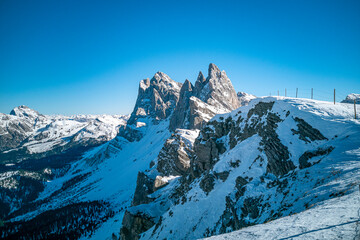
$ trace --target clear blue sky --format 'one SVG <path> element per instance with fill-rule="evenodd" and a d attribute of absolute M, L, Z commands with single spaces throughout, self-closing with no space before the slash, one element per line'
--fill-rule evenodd
<path fill-rule="evenodd" d="M 333 88 L 339 89 L 340 98 L 350 92 L 360 92 L 360 0 L 285 1 L 195 1 L 137 1 L 70 1 L 62 0 L 26 1 L 0 0 L 0 112 L 8 113 L 13 107 L 24 104 L 45 114 L 72 114 L 81 113 L 98 114 L 102 113 L 123 114 L 132 112 L 137 95 L 138 83 L 141 79 L 153 76 L 156 71 L 163 71 L 176 81 L 182 82 L 187 78 L 194 83 L 199 70 L 206 72 L 211 61 L 227 72 L 236 90 L 248 92 L 259 96 L 273 94 L 279 89 L 283 92 L 286 86 L 290 95 L 299 87 L 300 95 L 314 88 L 316 96 L 323 98 L 330 97 Z"/>

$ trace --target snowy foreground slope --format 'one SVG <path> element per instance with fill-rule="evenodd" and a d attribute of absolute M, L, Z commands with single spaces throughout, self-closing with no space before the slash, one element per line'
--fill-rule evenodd
<path fill-rule="evenodd" d="M 194 155 L 191 161 L 190 171 L 151 195 L 152 202 L 132 207 L 128 211 L 135 221 L 129 226 L 138 228 L 139 219 L 152 226 L 141 235 L 141 239 L 193 239 L 225 233 L 253 225 L 260 224 L 290 215 L 297 214 L 323 204 L 330 204 L 337 201 L 354 208 L 360 184 L 360 122 L 354 119 L 352 106 L 302 99 L 280 98 L 260 98 L 252 101 L 248 106 L 240 108 L 228 114 L 217 115 L 202 129 L 194 145 Z M 325 220 L 314 225 L 326 227 L 338 221 L 327 216 L 318 215 Z M 355 215 L 338 211 L 344 220 L 354 221 Z M 311 222 L 304 223 L 298 222 L 298 228 L 313 229 Z M 339 232 L 333 233 L 347 238 L 351 233 L 343 233 L 340 228 Z M 278 233 L 274 232 L 273 239 L 277 238 Z M 353 236 L 356 231 L 354 223 Z M 341 200 L 341 196 L 349 196 Z"/>
<path fill-rule="evenodd" d="M 360 204 L 360 192 L 354 192 L 348 195 L 327 200 L 314 206 L 308 210 L 289 216 L 278 219 L 265 224 L 261 224 L 246 228 L 226 234 L 211 237 L 206 239 L 213 240 L 225 240 L 246 239 L 250 240 L 273 239 L 325 239 L 359 239 L 360 233 L 360 212 L 359 208 Z"/>

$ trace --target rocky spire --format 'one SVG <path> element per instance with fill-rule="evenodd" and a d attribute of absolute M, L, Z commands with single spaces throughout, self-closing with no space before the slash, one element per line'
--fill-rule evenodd
<path fill-rule="evenodd" d="M 208 78 L 216 77 L 216 75 L 221 73 L 221 71 L 215 64 L 211 63 L 209 64 L 208 73 Z"/>
<path fill-rule="evenodd" d="M 235 90 L 230 80 L 226 75 L 225 71 L 221 71 L 215 64 L 212 63 L 209 65 L 208 76 L 206 80 L 207 84 L 201 92 L 199 98 L 205 102 L 218 108 L 226 111 L 230 111 L 235 109 L 240 106 L 238 98 Z"/>
<path fill-rule="evenodd" d="M 181 126 L 183 128 L 191 128 L 191 126 L 189 126 L 189 121 L 185 122 L 191 117 L 189 116 L 190 112 L 190 97 L 193 96 L 193 88 L 194 88 L 190 81 L 186 79 L 186 80 L 182 86 L 180 93 L 180 97 L 176 107 L 170 121 L 170 127 L 169 125 L 170 130 L 174 131 L 177 128 Z"/>
<path fill-rule="evenodd" d="M 177 128 L 185 128 L 187 129 L 200 128 L 203 122 L 207 121 L 216 114 L 232 111 L 240 106 L 236 93 L 230 80 L 227 76 L 225 72 L 220 70 L 216 65 L 211 63 L 208 70 L 208 76 L 206 80 L 201 71 L 199 74 L 194 87 L 191 86 L 191 92 L 189 89 L 186 94 L 181 95 L 179 102 L 177 104 L 170 122 L 170 129 L 174 130 Z M 190 82 L 187 79 L 183 86 L 191 84 Z"/>
<path fill-rule="evenodd" d="M 140 81 L 137 100 L 134 109 L 128 122 L 130 125 L 135 123 L 139 118 L 151 117 L 157 120 L 164 119 L 170 115 L 174 109 L 179 98 L 179 95 L 182 84 L 172 80 L 169 76 L 162 72 L 157 72 L 151 80 L 147 79 Z"/>

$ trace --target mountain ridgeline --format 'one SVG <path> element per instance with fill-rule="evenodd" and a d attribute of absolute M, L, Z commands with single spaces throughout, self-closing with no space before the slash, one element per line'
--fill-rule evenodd
<path fill-rule="evenodd" d="M 0 136 L 0 238 L 5 239 L 23 238 L 28 239 L 197 239 L 222 234 L 242 229 L 249 230 L 232 235 L 248 233 L 253 225 L 266 229 L 269 221 L 280 221 L 295 214 L 310 216 L 309 212 L 324 204 L 329 207 L 332 200 L 343 206 L 355 206 L 360 178 L 360 157 L 359 122 L 352 119 L 353 105 L 344 103 L 332 104 L 313 100 L 278 97 L 259 97 L 243 92 L 236 92 L 228 76 L 214 64 L 210 64 L 206 78 L 201 71 L 193 85 L 188 79 L 183 83 L 176 82 L 164 73 L 158 72 L 150 79 L 140 80 L 137 100 L 133 111 L 129 116 L 111 115 L 46 116 L 24 106 L 16 107 L 9 115 L 1 113 Z M 343 227 L 328 229 L 326 225 L 312 224 L 313 219 L 306 219 L 306 226 L 300 226 L 298 231 L 305 229 L 311 233 L 313 225 L 323 228 L 322 236 L 356 239 L 356 212 L 341 214 L 341 209 L 333 208 L 332 223 Z M 255 232 L 250 235 L 256 239 L 266 239 L 266 235 L 258 236 Z M 285 230 L 282 237 L 291 237 L 290 232 Z"/>

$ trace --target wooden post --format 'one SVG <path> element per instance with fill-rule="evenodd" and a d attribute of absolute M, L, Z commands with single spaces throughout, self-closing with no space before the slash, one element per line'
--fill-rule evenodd
<path fill-rule="evenodd" d="M 354 107 L 355 119 L 357 119 L 356 112 L 356 99 L 354 99 Z"/>
<path fill-rule="evenodd" d="M 296 88 L 296 99 L 298 96 L 298 88 Z"/>
<path fill-rule="evenodd" d="M 311 88 L 311 99 L 313 99 L 313 88 Z"/>
<path fill-rule="evenodd" d="M 287 91 L 285 87 L 285 98 L 287 95 Z"/>
<path fill-rule="evenodd" d="M 334 106 L 335 104 L 335 88 L 334 90 Z"/>

